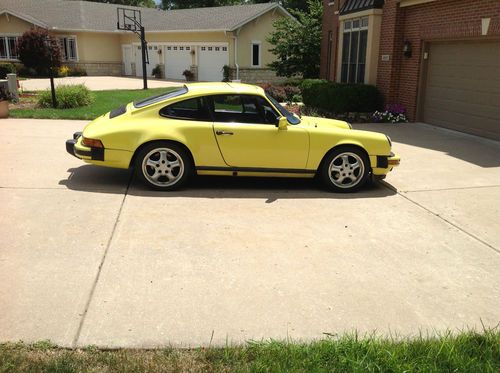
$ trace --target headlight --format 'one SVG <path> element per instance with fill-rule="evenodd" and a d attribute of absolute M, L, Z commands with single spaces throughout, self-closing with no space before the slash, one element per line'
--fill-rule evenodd
<path fill-rule="evenodd" d="M 392 142 L 390 137 L 386 135 L 386 137 L 388 141 L 390 146 L 392 147 Z"/>

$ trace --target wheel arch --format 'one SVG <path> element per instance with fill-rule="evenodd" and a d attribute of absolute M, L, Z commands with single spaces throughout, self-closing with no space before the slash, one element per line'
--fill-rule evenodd
<path fill-rule="evenodd" d="M 136 148 L 132 157 L 129 164 L 129 168 L 133 167 L 135 163 L 137 156 L 141 150 L 145 147 L 150 145 L 154 143 L 169 143 L 174 144 L 181 147 L 186 151 L 189 156 L 192 163 L 193 167 L 195 166 L 194 158 L 191 151 L 190 150 L 184 143 L 174 140 L 168 139 L 156 139 L 154 140 L 146 141 Z"/>
<path fill-rule="evenodd" d="M 331 153 L 340 149 L 347 148 L 355 148 L 361 151 L 365 156 L 368 162 L 368 165 L 370 169 L 370 173 L 372 168 L 371 164 L 370 157 L 368 153 L 365 148 L 358 144 L 352 143 L 342 143 L 336 145 L 327 151 L 322 158 L 320 162 L 316 171 L 318 173 L 319 173 L 323 166 L 325 161 Z"/>

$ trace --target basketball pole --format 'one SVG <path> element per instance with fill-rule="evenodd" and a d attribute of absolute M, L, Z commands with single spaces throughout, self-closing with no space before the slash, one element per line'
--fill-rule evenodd
<path fill-rule="evenodd" d="M 147 45 L 145 35 L 145 29 L 142 25 L 140 28 L 141 40 L 142 64 L 143 80 L 143 89 L 146 90 L 148 89 L 147 79 L 146 60 L 146 55 L 147 49 L 146 51 Z"/>

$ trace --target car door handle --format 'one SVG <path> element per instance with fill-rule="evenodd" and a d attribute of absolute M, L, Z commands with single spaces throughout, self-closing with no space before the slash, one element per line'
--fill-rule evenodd
<path fill-rule="evenodd" d="M 216 133 L 218 135 L 233 135 L 233 132 L 225 131 L 221 130 L 217 130 Z"/>

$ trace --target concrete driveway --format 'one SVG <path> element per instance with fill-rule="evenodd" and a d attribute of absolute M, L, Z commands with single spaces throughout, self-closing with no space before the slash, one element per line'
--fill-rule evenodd
<path fill-rule="evenodd" d="M 151 192 L 133 181 L 129 172 L 86 165 L 66 154 L 63 142 L 86 123 L 73 121 L 13 120 L 0 121 L 0 285 L 0 341 L 49 339 L 64 346 L 132 347 L 222 345 L 253 339 L 282 339 L 307 340 L 352 330 L 404 335 L 496 325 L 500 320 L 500 144 L 419 124 L 361 126 L 388 133 L 394 139 L 394 148 L 402 157 L 402 165 L 383 182 L 352 195 L 332 194 L 318 189 L 313 181 L 216 178 L 200 178 L 188 189 L 173 193 Z"/>
<path fill-rule="evenodd" d="M 73 77 L 55 78 L 55 85 L 70 85 L 83 84 L 92 91 L 101 90 L 128 89 L 143 89 L 143 82 L 142 78 L 130 77 L 93 76 L 86 76 L 84 77 Z M 50 79 L 28 79 L 19 82 L 22 90 L 27 91 L 36 91 L 50 89 Z M 185 82 L 178 82 L 154 79 L 148 79 L 148 88 L 157 88 L 181 86 Z"/>

